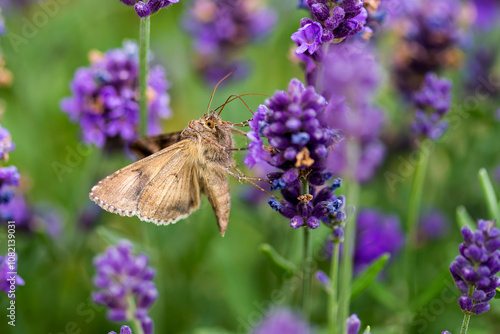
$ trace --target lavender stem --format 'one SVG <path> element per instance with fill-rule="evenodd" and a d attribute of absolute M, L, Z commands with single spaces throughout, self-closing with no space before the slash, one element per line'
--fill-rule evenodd
<path fill-rule="evenodd" d="M 147 136 L 148 118 L 147 88 L 148 68 L 149 49 L 150 39 L 150 16 L 148 16 L 140 19 L 140 27 L 139 50 L 139 75 L 140 105 L 141 125 L 140 132 L 141 136 Z"/>

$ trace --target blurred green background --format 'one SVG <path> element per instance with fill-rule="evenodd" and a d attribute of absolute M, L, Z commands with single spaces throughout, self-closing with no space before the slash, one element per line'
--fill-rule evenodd
<path fill-rule="evenodd" d="M 289 228 L 286 220 L 264 204 L 253 208 L 242 197 L 249 188 L 231 179 L 232 202 L 231 221 L 224 239 L 218 234 L 214 216 L 205 198 L 200 208 L 188 218 L 172 226 L 160 227 L 107 213 L 100 215 L 93 228 L 85 230 L 76 225 L 82 210 L 91 205 L 87 192 L 99 179 L 130 162 L 129 157 L 103 155 L 94 147 L 59 181 L 52 163 L 67 164 L 68 151 L 78 149 L 80 129 L 59 108 L 60 99 L 70 95 L 69 84 L 77 68 L 88 65 L 87 53 L 93 49 L 103 51 L 120 47 L 124 39 L 137 39 L 139 20 L 131 7 L 124 6 L 119 1 L 81 0 L 77 1 L 48 1 L 57 4 L 46 23 L 39 25 L 30 37 L 17 46 L 7 37 L 2 38 L 2 49 L 9 69 L 15 77 L 11 87 L 0 89 L 5 110 L 0 123 L 11 132 L 16 149 L 10 156 L 9 163 L 18 167 L 22 176 L 22 187 L 31 203 L 45 202 L 55 205 L 64 219 L 64 233 L 54 240 L 42 233 L 17 233 L 18 271 L 27 284 L 18 288 L 16 298 L 16 328 L 9 327 L 4 316 L 0 322 L 0 333 L 107 333 L 122 326 L 105 319 L 105 310 L 91 302 L 93 267 L 91 259 L 120 237 L 131 239 L 137 252 L 144 252 L 150 256 L 150 263 L 157 271 L 155 282 L 159 291 L 159 298 L 150 310 L 156 333 L 185 333 L 208 334 L 236 333 L 239 326 L 258 322 L 267 306 L 276 304 L 271 296 L 281 290 L 286 297 L 278 301 L 293 306 L 300 289 L 291 282 L 284 283 L 259 250 L 260 243 L 268 243 L 296 263 L 300 263 L 301 234 Z M 478 168 L 485 167 L 493 178 L 495 168 L 500 162 L 500 124 L 494 117 L 499 98 L 492 96 L 473 106 L 464 106 L 465 94 L 461 88 L 466 69 L 461 67 L 445 73 L 454 81 L 454 113 L 461 113 L 462 120 L 438 142 L 431 160 L 424 190 L 423 207 L 439 207 L 448 216 L 452 232 L 442 241 L 422 245 L 415 264 L 419 286 L 428 292 L 422 298 L 418 319 L 427 319 L 425 330 L 416 322 L 412 333 L 439 333 L 447 328 L 453 332 L 459 327 L 462 317 L 448 266 L 457 254 L 460 235 L 455 220 L 455 208 L 464 204 L 473 218 L 489 218 L 477 177 Z M 171 87 L 169 91 L 173 117 L 163 122 L 165 132 L 182 130 L 189 120 L 200 117 L 206 108 L 212 88 L 203 82 L 191 65 L 192 41 L 179 22 L 192 1 L 184 0 L 151 18 L 151 44 L 155 63 L 165 66 Z M 270 1 L 278 13 L 278 23 L 270 37 L 247 48 L 242 55 L 252 63 L 250 74 L 245 80 L 232 82 L 216 91 L 213 106 L 221 105 L 229 94 L 257 93 L 272 94 L 277 89 L 285 89 L 291 77 L 303 78 L 302 70 L 288 60 L 290 37 L 305 13 L 296 9 L 296 1 Z M 395 258 L 382 279 L 354 300 L 351 309 L 376 333 L 400 333 L 401 324 L 406 320 L 399 311 L 402 306 L 383 293 L 385 289 L 393 291 L 393 297 L 403 288 L 400 275 L 401 259 Z M 405 218 L 411 178 L 407 178 L 391 190 L 384 175 L 387 171 L 397 173 L 401 158 L 408 159 L 411 149 L 394 148 L 374 180 L 362 188 L 361 207 L 378 207 Z M 388 141 L 395 140 L 408 128 L 409 111 L 390 83 L 390 57 L 396 45 L 389 31 L 378 39 L 379 52 L 388 75 L 377 100 L 388 116 L 384 136 Z M 28 22 L 45 9 L 37 2 L 30 7 L 5 14 L 8 31 L 22 36 Z M 491 311 L 473 319 L 469 333 L 500 333 L 500 302 L 493 299 Z M 326 296 L 317 282 L 313 282 L 313 322 L 319 326 L 326 324 Z M 224 110 L 223 119 L 236 122 L 252 117 L 240 102 L 234 102 Z M 313 232 L 315 250 L 319 252 L 328 233 L 323 227 Z M 454 300 L 435 304 L 446 289 L 456 296 Z M 245 99 L 254 110 L 264 100 L 259 96 Z M 483 37 L 484 44 L 498 41 L 499 32 Z M 9 300 L 3 293 L 0 297 L 0 309 L 4 312 Z M 328 271 L 328 261 L 318 261 L 319 268 Z M 5 245 L 6 232 L 4 228 L 0 232 L 1 246 Z M 238 154 L 237 159 L 242 162 L 243 154 Z M 498 195 L 500 185 L 494 181 Z"/>

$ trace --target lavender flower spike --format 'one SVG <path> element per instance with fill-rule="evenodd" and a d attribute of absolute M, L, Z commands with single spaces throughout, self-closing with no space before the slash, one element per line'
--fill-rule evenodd
<path fill-rule="evenodd" d="M 462 295 L 458 301 L 460 307 L 466 315 L 481 314 L 487 312 L 490 307 L 489 302 L 495 295 L 495 289 L 500 286 L 500 277 L 494 275 L 500 271 L 500 230 L 494 227 L 495 221 L 478 220 L 478 230 L 472 232 L 469 227 L 462 228 L 462 233 L 465 242 L 459 245 L 460 255 L 450 264 L 450 271 L 457 287 L 461 291 Z"/>
<path fill-rule="evenodd" d="M 122 326 L 120 330 L 120 333 L 118 334 L 132 334 L 132 333 L 131 329 L 127 326 Z M 116 332 L 112 331 L 107 334 L 117 334 Z"/>
<path fill-rule="evenodd" d="M 72 96 L 61 101 L 61 109 L 68 114 L 71 120 L 80 123 L 82 130 L 82 135 L 85 142 L 94 144 L 99 147 L 107 146 L 107 148 L 122 148 L 137 139 L 139 127 L 139 105 L 137 99 L 138 90 L 139 58 L 137 45 L 132 42 L 125 42 L 121 49 L 114 49 L 102 54 L 97 51 L 92 51 L 89 55 L 91 65 L 77 70 L 71 85 Z M 165 70 L 161 67 L 157 66 L 150 69 L 148 80 L 148 135 L 155 135 L 161 133 L 160 118 L 170 117 L 169 98 L 167 92 L 168 84 L 165 77 Z"/>
<path fill-rule="evenodd" d="M 411 127 L 416 134 L 433 139 L 438 139 L 444 132 L 447 128 L 447 123 L 441 120 L 449 110 L 451 105 L 451 81 L 444 79 L 440 79 L 433 73 L 428 73 L 420 90 L 414 96 L 414 104 L 416 107 L 415 120 Z"/>
<path fill-rule="evenodd" d="M 167 7 L 173 3 L 178 3 L 180 0 L 150 0 L 146 1 L 126 0 L 119 0 L 123 3 L 128 6 L 133 6 L 138 16 L 142 18 L 149 16 L 157 12 L 161 9 Z"/>
<path fill-rule="evenodd" d="M 291 311 L 287 309 L 278 309 L 266 315 L 265 319 L 250 333 L 254 334 L 312 334 L 312 331 L 308 324 L 298 315 Z"/>
<path fill-rule="evenodd" d="M 14 299 L 14 295 L 11 295 L 11 292 L 16 289 L 17 285 L 24 285 L 25 283 L 23 279 L 18 275 L 13 275 L 9 273 L 13 272 L 17 272 L 17 253 L 9 253 L 4 257 L 0 256 L 0 290 L 6 292 L 9 298 Z"/>
<path fill-rule="evenodd" d="M 109 308 L 107 316 L 111 321 L 124 321 L 128 320 L 132 311 L 134 318 L 140 321 L 144 334 L 153 334 L 152 320 L 148 315 L 148 310 L 157 298 L 158 293 L 152 280 L 155 274 L 154 270 L 148 266 L 148 258 L 144 253 L 137 256 L 132 256 L 132 244 L 125 240 L 119 242 L 116 247 L 109 247 L 105 253 L 98 256 L 94 259 L 94 264 L 97 270 L 97 274 L 94 278 L 94 284 L 99 290 L 93 294 L 93 299 L 95 303 L 107 306 Z M 132 309 L 133 305 L 129 303 L 131 297 L 134 301 L 135 309 Z"/>
<path fill-rule="evenodd" d="M 8 153 L 14 150 L 15 146 L 12 142 L 10 133 L 8 130 L 4 128 L 0 125 L 0 161 L 7 161 L 8 157 Z"/>
<path fill-rule="evenodd" d="M 292 228 L 297 229 L 304 226 L 313 229 L 319 228 L 321 219 L 337 212 L 345 200 L 335 196 L 334 192 L 340 185 L 340 180 L 336 180 L 335 185 L 324 187 L 320 190 L 315 187 L 322 186 L 334 175 L 327 171 L 325 162 L 329 147 L 336 141 L 336 134 L 322 123 L 320 116 L 325 110 L 327 103 L 323 96 L 317 93 L 313 86 L 305 87 L 298 79 L 291 79 L 287 91 L 277 91 L 274 96 L 265 101 L 267 106 L 260 106 L 253 119 L 250 123 L 251 130 L 247 136 L 253 141 L 249 146 L 250 152 L 244 163 L 252 166 L 259 162 L 266 162 L 270 165 L 283 170 L 268 174 L 268 178 L 271 182 L 271 190 L 281 190 L 285 201 L 279 202 L 273 197 L 268 202 L 271 207 L 290 220 L 289 224 Z M 302 193 L 302 187 L 300 177 L 311 185 L 308 194 Z M 269 146 L 263 147 L 263 141 L 262 137 L 268 140 Z"/>

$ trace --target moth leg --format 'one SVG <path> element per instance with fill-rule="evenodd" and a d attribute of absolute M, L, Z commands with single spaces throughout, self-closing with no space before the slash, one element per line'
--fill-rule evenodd
<path fill-rule="evenodd" d="M 234 151 L 242 151 L 249 150 L 249 148 L 247 147 L 243 148 L 232 148 L 229 150 Z"/>
<path fill-rule="evenodd" d="M 230 175 L 234 176 L 239 181 L 245 181 L 251 184 L 260 190 L 264 192 L 270 196 L 276 198 L 276 199 L 281 200 L 280 198 L 274 195 L 268 191 L 264 189 L 252 181 L 260 181 L 269 183 L 273 183 L 272 182 L 266 179 L 250 177 L 245 176 L 243 172 L 235 165 L 233 164 L 232 168 L 236 170 L 238 174 L 232 172 L 228 170 L 226 172 Z"/>
<path fill-rule="evenodd" d="M 238 180 L 242 179 L 240 180 L 260 181 L 268 183 L 272 183 L 272 182 L 266 179 L 253 177 L 247 177 L 237 166 L 233 164 L 232 168 L 237 171 L 239 179 Z"/>
<path fill-rule="evenodd" d="M 231 128 L 231 131 L 237 134 L 241 135 L 245 137 L 247 137 L 247 133 L 239 129 L 233 128 Z"/>

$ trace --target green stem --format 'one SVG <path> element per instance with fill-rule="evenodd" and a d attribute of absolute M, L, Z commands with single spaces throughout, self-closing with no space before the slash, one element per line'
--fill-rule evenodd
<path fill-rule="evenodd" d="M 336 325 L 338 317 L 338 284 L 339 262 L 339 243 L 334 241 L 334 248 L 332 253 L 330 277 L 331 281 L 331 292 L 329 296 L 329 311 L 328 315 L 329 331 L 332 334 L 336 334 Z"/>
<path fill-rule="evenodd" d="M 429 153 L 421 148 L 419 154 L 418 160 L 414 175 L 409 198 L 407 222 L 406 228 L 407 232 L 407 242 L 405 252 L 405 268 L 407 287 L 407 293 L 406 297 L 408 302 L 414 299 L 414 277 L 413 268 L 415 268 L 415 252 L 417 241 L 417 232 L 423 187 L 429 159 Z"/>
<path fill-rule="evenodd" d="M 309 318 L 311 307 L 311 268 L 312 260 L 311 241 L 311 237 L 309 227 L 306 225 L 303 229 L 303 262 L 302 266 L 303 274 L 302 302 L 302 307 L 304 315 L 308 320 Z M 304 178 L 302 181 L 302 195 L 309 194 L 309 185 L 307 179 Z"/>
<path fill-rule="evenodd" d="M 304 315 L 308 320 L 310 315 L 311 305 L 311 251 L 311 237 L 309 228 L 307 226 L 303 228 L 304 233 L 303 236 L 303 283 L 302 306 Z"/>
<path fill-rule="evenodd" d="M 132 296 L 127 297 L 127 301 L 129 305 L 128 315 L 127 315 L 129 320 L 130 319 L 132 323 L 133 331 L 131 331 L 135 334 L 144 334 L 144 332 L 141 325 L 139 320 L 135 317 L 136 307 L 135 301 L 134 300 Z"/>
<path fill-rule="evenodd" d="M 470 315 L 468 314 L 464 314 L 463 322 L 462 323 L 461 330 L 460 334 L 466 334 L 467 332 L 468 327 L 470 319 Z"/>
<path fill-rule="evenodd" d="M 140 18 L 140 26 L 139 49 L 139 84 L 140 98 L 139 102 L 140 106 L 140 116 L 141 123 L 140 133 L 142 137 L 147 135 L 148 114 L 147 91 L 148 65 L 149 52 L 150 36 L 150 17 Z"/>
<path fill-rule="evenodd" d="M 483 192 L 485 196 L 490 217 L 492 219 L 500 220 L 500 210 L 497 198 L 492 185 L 491 181 L 487 172 L 484 168 L 479 170 L 479 178 L 482 188 Z"/>
<path fill-rule="evenodd" d="M 352 250 L 355 243 L 356 219 L 357 203 L 358 205 L 360 188 L 358 183 L 353 178 L 347 183 L 348 187 L 348 192 L 346 198 L 347 203 L 355 208 L 353 215 L 348 220 L 346 223 L 345 232 L 345 240 L 343 244 L 343 248 L 342 261 L 340 266 L 339 293 L 339 309 L 337 321 L 337 333 L 341 334 L 345 332 L 345 324 L 346 320 L 349 315 L 349 309 L 351 292 L 352 274 L 353 265 Z"/>

